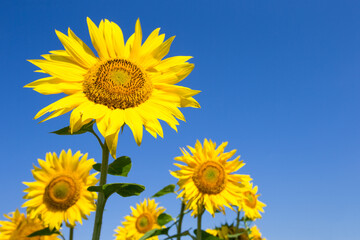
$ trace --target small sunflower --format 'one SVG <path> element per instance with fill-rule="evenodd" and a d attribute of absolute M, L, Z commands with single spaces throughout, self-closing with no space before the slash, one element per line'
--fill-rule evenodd
<path fill-rule="evenodd" d="M 73 110 L 70 116 L 70 125 L 71 133 L 80 129 L 83 124 L 95 119 L 100 132 L 104 137 L 111 154 L 115 159 L 119 131 L 124 124 L 128 125 L 132 131 L 137 144 L 141 144 L 143 133 L 143 126 L 154 137 L 163 136 L 163 131 L 158 119 L 163 120 L 176 130 L 179 123 L 176 118 L 186 121 L 178 107 L 201 107 L 193 97 L 201 91 L 175 85 L 189 75 L 195 66 L 187 61 L 192 57 L 186 56 L 177 56 L 163 59 L 168 53 L 174 36 L 164 41 L 165 34 L 159 35 L 160 28 L 155 29 L 142 44 L 142 30 L 138 19 L 135 26 L 135 32 L 125 43 L 122 31 L 118 25 L 105 19 L 101 21 L 98 27 L 87 17 L 88 27 L 92 43 L 98 54 L 98 58 L 88 46 L 69 29 L 68 36 L 56 30 L 56 34 L 66 50 L 51 51 L 48 55 L 42 55 L 43 60 L 30 60 L 30 62 L 39 67 L 41 72 L 51 75 L 24 86 L 46 95 L 51 94 L 64 93 L 68 95 L 44 108 L 36 114 L 35 119 L 53 111 L 44 121 L 61 115 Z"/>
<path fill-rule="evenodd" d="M 232 209 L 232 205 L 236 205 L 241 197 L 240 189 L 243 185 L 242 182 L 250 180 L 250 176 L 246 175 L 232 174 L 245 165 L 242 160 L 239 160 L 240 156 L 236 157 L 234 160 L 228 161 L 236 152 L 236 150 L 224 153 L 227 142 L 222 143 L 217 149 L 216 144 L 205 139 L 203 146 L 197 141 L 194 148 L 188 146 L 191 154 L 184 149 L 181 149 L 183 155 L 174 159 L 187 165 L 175 164 L 181 169 L 170 173 L 175 177 L 179 179 L 178 184 L 182 192 L 177 196 L 184 198 L 188 208 L 193 210 L 192 215 L 197 215 L 200 209 L 203 205 L 207 211 L 214 216 L 215 211 L 218 210 L 225 213 L 224 205 Z"/>
<path fill-rule="evenodd" d="M 207 229 L 206 232 L 221 239 L 230 240 L 249 240 L 249 237 L 247 232 L 246 229 L 242 228 L 239 228 L 235 227 L 237 226 L 224 224 L 220 227 L 218 227 L 214 229 Z M 242 234 L 236 237 L 229 237 L 229 235 L 231 235 L 240 234 L 240 233 Z"/>
<path fill-rule="evenodd" d="M 160 214 L 166 210 L 162 207 L 157 207 L 158 205 L 154 199 L 146 199 L 141 203 L 136 205 L 136 209 L 131 207 L 132 212 L 131 215 L 125 217 L 125 221 L 122 223 L 124 227 L 119 227 L 115 230 L 116 234 L 114 235 L 117 240 L 127 239 L 128 240 L 137 240 L 141 238 L 145 233 L 153 229 L 159 229 L 162 227 L 157 224 L 157 220 Z M 159 238 L 156 236 L 149 239 L 153 240 L 157 240 Z M 123 237 L 126 236 L 126 238 Z"/>
<path fill-rule="evenodd" d="M 70 148 L 68 152 L 62 151 L 59 157 L 54 153 L 46 153 L 46 161 L 38 159 L 39 167 L 34 166 L 32 173 L 36 181 L 23 183 L 29 187 L 23 191 L 27 193 L 24 198 L 29 200 L 23 204 L 23 207 L 27 207 L 27 211 L 31 217 L 41 216 L 45 224 L 52 228 L 59 229 L 62 222 L 64 221 L 71 226 L 75 226 L 75 221 L 82 223 L 82 218 L 87 219 L 87 216 L 96 209 L 95 202 L 97 194 L 87 190 L 88 187 L 96 184 L 98 180 L 96 178 L 96 173 L 90 175 L 90 171 L 95 163 L 94 159 L 87 159 L 87 154 L 81 154 L 79 150 L 73 156 Z"/>
<path fill-rule="evenodd" d="M 26 216 L 22 212 L 21 214 L 17 208 L 16 211 L 4 216 L 9 220 L 7 221 L 0 221 L 0 240 L 55 240 L 59 239 L 55 233 L 49 236 L 40 236 L 28 238 L 29 235 L 35 232 L 45 228 L 43 222 L 38 218 L 30 218 Z"/>
<path fill-rule="evenodd" d="M 113 230 L 115 231 L 114 238 L 115 236 L 115 240 L 130 240 L 127 236 L 127 232 L 125 228 L 121 226 L 118 226 L 117 229 Z"/>
<path fill-rule="evenodd" d="M 260 231 L 259 230 L 255 224 L 250 230 L 251 232 L 249 236 L 251 240 L 266 240 L 266 238 L 262 238 L 261 235 Z"/>
<path fill-rule="evenodd" d="M 252 183 L 247 183 L 243 189 L 242 196 L 243 194 L 243 196 L 239 202 L 239 208 L 243 210 L 245 214 L 245 216 L 253 220 L 257 218 L 261 218 L 261 216 L 260 212 L 264 212 L 263 208 L 267 205 L 258 200 L 259 194 L 257 194 L 258 188 L 256 185 L 254 188 Z"/>

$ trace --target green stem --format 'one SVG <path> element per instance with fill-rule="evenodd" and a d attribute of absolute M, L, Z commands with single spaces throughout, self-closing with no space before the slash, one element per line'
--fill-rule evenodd
<path fill-rule="evenodd" d="M 177 234 L 178 234 L 177 240 L 180 240 L 181 228 L 184 215 L 185 205 L 183 201 L 182 201 L 180 214 L 179 218 L 179 222 L 177 230 Z"/>
<path fill-rule="evenodd" d="M 237 217 L 236 222 L 237 220 L 236 228 L 239 229 L 240 223 L 240 210 L 241 209 L 237 208 Z"/>
<path fill-rule="evenodd" d="M 69 240 L 73 240 L 74 232 L 74 227 L 69 227 L 70 229 Z"/>
<path fill-rule="evenodd" d="M 63 240 L 65 240 L 65 238 L 62 234 L 61 231 L 59 235 Z"/>
<path fill-rule="evenodd" d="M 202 238 L 201 225 L 202 215 L 204 211 L 203 206 L 202 204 L 200 208 L 199 206 L 199 209 L 197 219 L 197 240 L 201 240 Z"/>
<path fill-rule="evenodd" d="M 106 201 L 103 191 L 98 193 L 98 198 L 96 210 L 95 220 L 93 233 L 92 240 L 98 240 L 100 239 L 100 235 L 102 222 L 103 213 Z M 99 186 L 103 186 L 106 182 L 107 176 L 108 167 L 109 155 L 109 151 L 106 143 L 105 140 L 103 145 L 102 143 L 102 159 L 101 170 L 100 181 Z"/>
<path fill-rule="evenodd" d="M 247 220 L 244 214 L 244 225 L 246 230 L 248 230 L 249 229 L 247 223 L 247 221 L 245 220 Z"/>
<path fill-rule="evenodd" d="M 96 137 L 99 143 L 102 148 L 104 147 L 104 145 L 99 137 L 95 132 L 96 131 L 92 130 L 88 132 L 92 133 L 95 137 Z M 106 143 L 105 144 L 106 146 Z"/>

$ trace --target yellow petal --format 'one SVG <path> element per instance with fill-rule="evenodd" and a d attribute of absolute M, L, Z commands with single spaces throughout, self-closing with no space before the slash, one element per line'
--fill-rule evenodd
<path fill-rule="evenodd" d="M 114 38 L 111 24 L 109 20 L 105 19 L 103 31 L 103 35 L 106 43 L 107 51 L 108 49 L 108 54 L 110 58 L 115 58 L 116 56 L 116 52 L 115 52 L 113 40 Z"/>
<path fill-rule="evenodd" d="M 90 35 L 92 43 L 98 54 L 101 59 L 108 59 L 109 57 L 106 45 L 106 43 L 103 36 L 100 31 L 96 26 L 91 20 L 88 16 L 87 19 L 87 21 Z"/>
<path fill-rule="evenodd" d="M 125 109 L 124 115 L 125 123 L 129 126 L 133 133 L 136 143 L 140 146 L 142 140 L 143 134 L 143 123 L 139 115 L 131 108 L 127 108 L 129 109 Z"/>
<path fill-rule="evenodd" d="M 125 47 L 123 34 L 121 28 L 116 24 L 112 22 L 111 21 L 111 25 L 113 33 L 113 41 L 114 49 L 116 53 L 117 57 L 121 58 L 124 57 L 124 53 Z"/>
<path fill-rule="evenodd" d="M 74 39 L 67 36 L 60 32 L 56 30 L 56 33 L 60 41 L 61 41 L 69 55 L 73 57 L 78 63 L 86 68 L 88 68 L 95 64 L 97 61 L 97 59 L 91 55 L 86 52 L 86 51 L 80 43 Z"/>
<path fill-rule="evenodd" d="M 84 78 L 84 74 L 86 74 L 86 70 L 74 64 L 72 64 L 64 62 L 41 60 L 30 60 L 28 61 L 37 66 L 46 72 L 54 77 L 61 79 L 65 81 L 74 81 L 76 82 L 83 81 Z"/>
<path fill-rule="evenodd" d="M 68 29 L 68 36 L 73 39 L 77 41 L 83 48 L 86 52 L 88 54 L 95 58 L 96 58 L 96 57 L 93 52 L 81 39 L 77 37 L 73 31 L 69 28 Z"/>
<path fill-rule="evenodd" d="M 130 58 L 131 59 L 133 59 L 139 52 L 141 46 L 142 40 L 142 31 L 140 21 L 141 20 L 137 19 L 135 27 L 134 39 L 133 44 L 131 49 Z"/>
<path fill-rule="evenodd" d="M 87 99 L 82 92 L 78 94 L 74 94 L 63 98 L 49 105 L 38 112 L 34 118 L 36 119 L 40 117 L 49 112 L 50 112 L 61 109 L 73 108 L 81 104 L 82 102 L 87 101 Z"/>

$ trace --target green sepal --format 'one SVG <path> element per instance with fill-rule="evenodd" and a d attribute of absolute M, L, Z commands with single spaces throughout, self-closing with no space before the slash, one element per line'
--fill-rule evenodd
<path fill-rule="evenodd" d="M 96 121 L 92 121 L 82 126 L 78 131 L 74 132 L 71 134 L 70 127 L 71 126 L 68 126 L 53 132 L 50 132 L 58 135 L 73 135 L 82 134 L 84 133 L 93 131 L 93 125 L 95 122 Z"/>
<path fill-rule="evenodd" d="M 27 236 L 27 237 L 31 238 L 29 237 L 42 236 L 46 236 L 54 234 L 60 234 L 60 232 L 55 228 L 54 227 L 51 231 L 48 227 L 43 229 L 42 229 L 32 233 L 31 234 Z"/>
<path fill-rule="evenodd" d="M 92 186 L 87 189 L 89 191 L 99 192 L 103 192 L 105 196 L 105 199 L 108 199 L 112 194 L 116 192 L 118 194 L 123 197 L 137 196 L 146 189 L 143 185 L 128 183 L 113 183 L 111 184 L 106 184 L 101 187 L 102 186 Z"/>
<path fill-rule="evenodd" d="M 210 234 L 203 230 L 201 230 L 201 234 L 202 238 L 200 239 L 205 240 L 218 240 L 221 239 L 217 237 Z M 195 236 L 197 236 L 197 229 L 195 229 L 194 232 Z"/>
<path fill-rule="evenodd" d="M 166 213 L 162 213 L 158 216 L 157 221 L 158 225 L 162 226 L 167 224 L 168 223 L 173 220 L 172 216 Z"/>
<path fill-rule="evenodd" d="M 112 175 L 121 176 L 127 177 L 129 172 L 130 172 L 132 164 L 131 165 L 131 160 L 130 158 L 126 156 L 122 156 L 113 161 L 108 167 L 108 174 Z M 93 165 L 93 169 L 100 172 L 101 170 L 101 163 L 97 163 Z"/>
<path fill-rule="evenodd" d="M 167 186 L 162 189 L 153 195 L 152 198 L 156 197 L 160 197 L 162 196 L 170 193 L 174 193 L 175 185 L 173 184 L 171 184 Z"/>
<path fill-rule="evenodd" d="M 168 235 L 169 228 L 163 228 L 161 229 L 153 229 L 145 233 L 139 240 L 144 240 L 155 236 L 162 235 Z"/>

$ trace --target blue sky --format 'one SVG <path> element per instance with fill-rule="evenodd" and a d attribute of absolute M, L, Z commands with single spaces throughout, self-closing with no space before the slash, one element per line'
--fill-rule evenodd
<path fill-rule="evenodd" d="M 133 167 L 128 179 L 110 177 L 109 182 L 123 181 L 144 184 L 147 189 L 138 197 L 127 198 L 111 197 L 106 207 L 102 239 L 112 239 L 113 231 L 130 211 L 130 206 L 150 196 L 165 185 L 177 182 L 168 172 L 175 169 L 173 158 L 181 154 L 179 148 L 194 144 L 197 139 L 209 138 L 218 143 L 229 141 L 228 150 L 236 149 L 247 164 L 240 172 L 251 175 L 261 194 L 261 200 L 267 204 L 263 218 L 256 222 L 263 234 L 268 240 L 333 239 L 353 239 L 360 222 L 359 191 L 360 119 L 359 109 L 360 71 L 360 3 L 356 1 L 309 0 L 299 1 L 287 0 L 259 1 L 254 0 L 222 1 L 108 1 L 100 3 L 95 1 L 5 1 L 0 10 L 1 33 L 0 38 L 2 89 L 0 96 L 2 136 L 1 141 L 2 166 L 0 170 L 2 193 L 0 200 L 0 213 L 12 212 L 23 204 L 23 181 L 33 181 L 30 171 L 37 158 L 44 158 L 46 152 L 67 149 L 79 150 L 100 161 L 101 153 L 96 141 L 91 135 L 71 136 L 57 136 L 48 133 L 68 125 L 69 114 L 40 124 L 33 118 L 37 111 L 62 96 L 44 96 L 22 86 L 43 76 L 25 59 L 36 59 L 51 50 L 63 49 L 53 30 L 65 32 L 69 27 L 90 46 L 91 43 L 86 24 L 87 15 L 97 24 L 105 18 L 115 22 L 122 28 L 126 38 L 133 33 L 136 19 L 140 18 L 144 36 L 157 27 L 168 37 L 176 35 L 169 56 L 182 55 L 194 56 L 195 69 L 180 85 L 203 91 L 196 97 L 202 109 L 183 109 L 187 122 L 180 125 L 177 133 L 163 123 L 164 139 L 155 139 L 146 132 L 141 147 L 137 146 L 128 128 L 119 138 L 118 155 L 129 155 L 133 161 Z M 90 239 L 94 214 L 81 226 L 76 228 L 75 239 Z M 171 195 L 158 200 L 175 217 L 181 204 Z M 206 229 L 231 219 L 233 215 L 213 219 L 206 213 L 203 224 Z M 184 227 L 195 227 L 196 221 L 189 217 Z"/>

